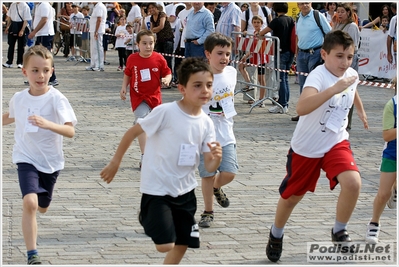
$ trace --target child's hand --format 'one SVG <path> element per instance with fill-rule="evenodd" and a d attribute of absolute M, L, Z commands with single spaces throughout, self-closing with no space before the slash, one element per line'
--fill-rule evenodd
<path fill-rule="evenodd" d="M 166 78 L 162 78 L 161 80 L 162 84 L 162 86 L 168 87 L 170 82 L 168 82 Z"/>
<path fill-rule="evenodd" d="M 357 114 L 363 123 L 364 124 L 364 128 L 366 129 L 370 128 L 368 126 L 367 116 L 365 112 L 363 112 L 357 111 Z"/>
<path fill-rule="evenodd" d="M 100 173 L 101 178 L 106 182 L 109 184 L 113 179 L 117 172 L 119 167 L 119 164 L 114 163 L 116 162 L 111 161 L 108 165 L 106 165 Z"/>
<path fill-rule="evenodd" d="M 211 151 L 210 151 L 213 157 L 213 159 L 221 160 L 222 156 L 222 148 L 219 142 L 215 141 L 216 142 L 207 143 L 207 144 Z"/>
<path fill-rule="evenodd" d="M 332 87 L 334 90 L 335 94 L 340 93 L 345 90 L 355 82 L 357 78 L 357 76 L 350 76 L 352 77 L 348 77 L 341 79 L 333 86 Z"/>
<path fill-rule="evenodd" d="M 28 121 L 33 125 L 44 129 L 49 129 L 52 123 L 52 122 L 49 121 L 40 116 L 36 115 L 33 115 L 28 117 Z"/>
<path fill-rule="evenodd" d="M 122 100 L 126 100 L 126 88 L 122 87 L 120 91 L 120 96 Z"/>

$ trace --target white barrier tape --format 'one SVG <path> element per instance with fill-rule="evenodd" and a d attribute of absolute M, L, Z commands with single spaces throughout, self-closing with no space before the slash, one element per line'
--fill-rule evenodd
<path fill-rule="evenodd" d="M 288 70 L 284 70 L 280 69 L 261 66 L 255 64 L 242 62 L 243 61 L 235 61 L 231 60 L 229 61 L 237 64 L 241 64 L 254 67 L 265 68 L 281 72 L 298 74 L 299 75 L 307 76 L 310 74 L 308 73 Z M 389 88 L 394 89 L 394 88 L 393 84 L 389 83 L 381 83 L 377 82 L 365 81 L 360 80 L 358 84 L 358 85 L 371 86 L 382 88 Z M 185 56 L 182 56 L 174 54 L 160 53 L 161 55 L 166 56 L 178 58 L 185 58 Z"/>

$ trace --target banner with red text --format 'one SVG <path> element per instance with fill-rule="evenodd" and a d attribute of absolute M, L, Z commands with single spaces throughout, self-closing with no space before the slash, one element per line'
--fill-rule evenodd
<path fill-rule="evenodd" d="M 358 72 L 359 74 L 376 76 L 377 77 L 391 79 L 396 75 L 396 62 L 389 63 L 387 59 L 387 45 L 386 47 L 388 33 L 381 30 L 362 29 L 360 33 L 361 39 L 361 43 L 360 47 L 358 51 L 359 57 L 359 67 Z M 393 56 L 393 49 L 392 54 Z"/>

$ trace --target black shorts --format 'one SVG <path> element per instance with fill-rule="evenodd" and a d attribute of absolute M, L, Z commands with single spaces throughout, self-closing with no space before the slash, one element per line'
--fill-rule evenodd
<path fill-rule="evenodd" d="M 147 235 L 152 239 L 154 243 L 158 245 L 171 243 L 175 243 L 175 245 L 186 245 L 191 248 L 199 248 L 200 246 L 198 227 L 194 217 L 197 207 L 197 201 L 194 190 L 176 198 L 169 196 L 157 196 L 145 194 L 142 195 L 141 204 L 141 222 Z"/>
<path fill-rule="evenodd" d="M 22 195 L 22 199 L 26 195 L 32 193 L 36 193 L 38 196 L 38 203 L 39 207 L 43 208 L 47 208 L 49 206 L 52 199 L 53 190 L 60 171 L 55 172 L 50 174 L 41 172 L 36 169 L 32 164 L 24 163 L 17 163 L 19 183 Z"/>
<path fill-rule="evenodd" d="M 70 47 L 75 47 L 73 46 L 80 47 L 82 46 L 82 35 L 80 34 L 71 34 L 70 37 Z M 76 42 L 76 43 L 73 42 L 77 41 Z"/>
<path fill-rule="evenodd" d="M 266 63 L 263 64 L 259 65 L 258 64 L 257 71 L 258 75 L 265 75 L 266 69 Z"/>

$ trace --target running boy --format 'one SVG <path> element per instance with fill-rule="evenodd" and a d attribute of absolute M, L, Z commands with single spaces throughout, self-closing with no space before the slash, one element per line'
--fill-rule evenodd
<path fill-rule="evenodd" d="M 361 177 L 348 141 L 349 135 L 346 130 L 348 113 L 353 103 L 366 129 L 368 128 L 367 118 L 360 98 L 356 89 L 358 82 L 358 74 L 354 69 L 350 68 L 354 54 L 354 44 L 352 38 L 347 33 L 340 30 L 336 30 L 326 34 L 324 43 L 321 50 L 321 55 L 325 63 L 311 72 L 305 82 L 303 91 L 300 95 L 296 109 L 300 118 L 292 137 L 290 149 L 287 156 L 287 174 L 280 186 L 280 197 L 277 207 L 274 224 L 272 225 L 266 250 L 267 257 L 274 262 L 281 258 L 284 227 L 294 208 L 308 191 L 314 192 L 322 168 L 330 182 L 331 191 L 340 182 L 341 188 L 337 203 L 335 224 L 331 231 L 332 242 L 347 242 L 352 241 L 347 231 L 347 224 L 354 209 L 360 192 L 361 182 Z"/>
<path fill-rule="evenodd" d="M 219 204 L 225 208 L 229 206 L 229 200 L 221 187 L 229 183 L 233 180 L 238 169 L 236 150 L 236 141 L 233 129 L 233 117 L 236 113 L 234 107 L 234 91 L 236 84 L 237 70 L 231 66 L 228 66 L 230 56 L 232 48 L 232 39 L 219 33 L 213 33 L 206 38 L 204 44 L 205 54 L 209 62 L 210 67 L 214 75 L 213 90 L 212 98 L 203 107 L 204 112 L 211 118 L 215 126 L 216 138 L 221 144 L 223 153 L 222 161 L 219 168 L 213 172 L 208 172 L 205 168 L 202 155 L 199 167 L 199 172 L 202 183 L 202 191 L 205 209 L 201 217 L 199 224 L 200 227 L 209 227 L 214 218 L 213 211 L 213 196 L 215 196 Z"/>
<path fill-rule="evenodd" d="M 139 52 L 131 55 L 127 60 L 120 96 L 122 100 L 126 99 L 127 86 L 130 85 L 130 95 L 131 105 L 135 118 L 134 124 L 136 124 L 138 118 L 143 118 L 149 114 L 153 108 L 161 104 L 162 100 L 161 95 L 161 86 L 160 82 L 162 79 L 162 84 L 169 86 L 172 76 L 172 72 L 168 67 L 166 61 L 162 55 L 154 51 L 155 37 L 153 33 L 149 30 L 142 30 L 137 35 L 137 41 L 139 49 Z M 141 168 L 146 140 L 146 135 L 144 133 L 138 137 L 141 154 L 140 168 Z"/>
<path fill-rule="evenodd" d="M 52 86 L 47 86 L 53 71 L 53 57 L 51 52 L 40 44 L 28 49 L 24 55 L 22 72 L 29 80 L 29 88 L 14 94 L 9 103 L 9 113 L 2 114 L 2 126 L 15 122 L 15 142 L 12 157 L 13 163 L 17 164 L 18 177 L 23 200 L 22 229 L 28 257 L 28 264 L 42 264 L 37 249 L 37 229 L 36 212 L 44 213 L 48 210 L 52 197 L 54 187 L 60 170 L 64 168 L 63 141 L 63 136 L 71 138 L 75 135 L 74 126 L 77 122 L 75 114 L 69 102 L 63 94 Z"/>
<path fill-rule="evenodd" d="M 386 103 L 383 113 L 383 137 L 386 143 L 382 156 L 382 160 L 380 170 L 381 171 L 379 188 L 373 204 L 373 215 L 370 222 L 368 223 L 367 228 L 365 241 L 368 243 L 374 244 L 378 243 L 378 238 L 381 226 L 379 221 L 385 206 L 387 204 L 388 208 L 392 209 L 396 209 L 396 203 L 397 193 L 396 184 L 397 164 L 396 160 L 397 156 L 397 116 L 396 118 L 397 110 L 396 78 L 394 78 L 393 83 L 395 87 L 395 96 Z"/>
<path fill-rule="evenodd" d="M 123 156 L 129 147 L 133 140 L 145 132 L 148 138 L 143 161 L 140 190 L 142 194 L 140 209 L 140 222 L 143 226 L 146 234 L 151 237 L 156 247 L 159 252 L 168 252 L 164 260 L 164 264 L 178 264 L 183 257 L 188 247 L 196 248 L 200 246 L 198 227 L 194 217 L 197 207 L 194 190 L 197 185 L 195 170 L 198 166 L 200 154 L 204 154 L 205 167 L 208 172 L 213 172 L 219 167 L 222 156 L 222 149 L 219 142 L 215 142 L 215 133 L 212 120 L 202 111 L 202 106 L 212 98 L 212 90 L 213 74 L 207 63 L 197 58 L 184 59 L 179 69 L 179 80 L 178 89 L 184 97 L 180 100 L 160 105 L 144 118 L 140 118 L 137 123 L 126 132 L 121 141 L 112 160 L 101 172 L 101 176 L 108 184 L 112 181 L 120 165 Z"/>

